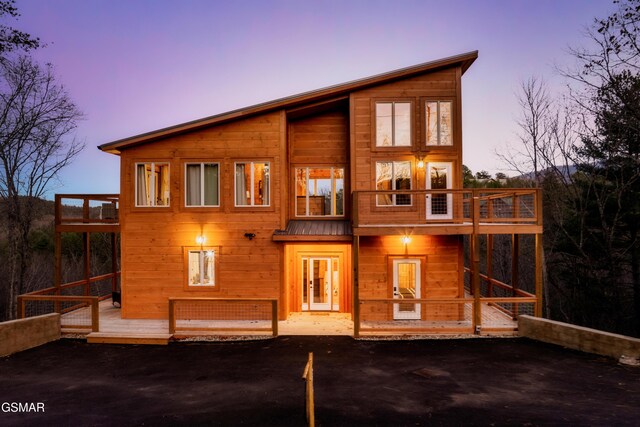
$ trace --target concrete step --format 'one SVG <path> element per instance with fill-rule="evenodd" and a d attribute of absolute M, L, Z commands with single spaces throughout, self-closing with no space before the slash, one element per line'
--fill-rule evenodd
<path fill-rule="evenodd" d="M 146 333 L 142 334 L 138 333 L 125 333 L 121 332 L 117 333 L 109 332 L 93 332 L 87 335 L 87 342 L 90 343 L 117 344 L 137 344 L 160 345 L 167 345 L 172 336 L 171 334 L 166 333 Z"/>

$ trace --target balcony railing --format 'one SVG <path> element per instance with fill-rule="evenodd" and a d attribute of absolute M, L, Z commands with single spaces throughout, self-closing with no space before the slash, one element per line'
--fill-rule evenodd
<path fill-rule="evenodd" d="M 378 226 L 455 224 L 459 225 L 498 224 L 511 224 L 542 225 L 542 216 L 541 191 L 537 189 L 465 189 L 461 190 L 407 190 L 385 191 L 354 191 L 353 196 L 353 227 L 374 227 Z"/>
<path fill-rule="evenodd" d="M 56 194 L 55 199 L 55 215 L 56 225 L 87 223 L 96 224 L 117 224 L 119 220 L 118 218 L 119 206 L 119 194 L 95 194 L 91 195 L 65 194 Z"/>

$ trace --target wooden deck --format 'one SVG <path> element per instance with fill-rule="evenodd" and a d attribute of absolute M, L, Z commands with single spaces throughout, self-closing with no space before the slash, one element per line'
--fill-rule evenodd
<path fill-rule="evenodd" d="M 122 319 L 120 309 L 112 305 L 111 299 L 100 302 L 100 331 L 87 334 L 87 342 L 96 343 L 143 344 L 166 344 L 173 338 L 186 338 L 184 333 L 173 335 L 169 333 L 168 320 L 146 319 Z M 307 313 L 290 313 L 289 318 L 278 322 L 278 335 L 284 336 L 301 335 L 322 335 L 353 336 L 354 326 L 350 313 L 340 313 L 318 312 Z M 361 327 L 367 331 L 362 331 L 362 336 L 383 335 L 411 335 L 411 331 L 422 329 L 430 331 L 434 335 L 448 335 L 453 334 L 474 336 L 470 320 L 439 322 L 409 320 L 369 323 L 364 321 Z M 483 304 L 482 315 L 483 334 L 500 335 L 513 335 L 518 323 L 491 305 Z M 199 334 L 210 339 L 210 335 L 221 336 L 269 336 L 255 332 L 239 333 L 238 328 L 242 326 L 241 321 L 233 324 L 233 330 Z M 63 329 L 63 335 L 77 334 L 86 331 Z M 465 307 L 465 319 L 471 319 L 471 306 Z M 90 309 L 85 308 L 69 313 L 62 316 L 77 316 L 79 311 Z"/>

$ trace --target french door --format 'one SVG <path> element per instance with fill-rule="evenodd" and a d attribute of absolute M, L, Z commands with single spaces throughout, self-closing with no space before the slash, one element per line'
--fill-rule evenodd
<path fill-rule="evenodd" d="M 421 294 L 421 284 L 420 259 L 393 259 L 393 294 L 394 298 L 399 300 L 406 299 L 419 299 Z M 393 304 L 394 319 L 398 320 L 405 319 L 421 319 L 421 305 L 417 303 L 404 303 L 401 302 Z"/>
<path fill-rule="evenodd" d="M 332 270 L 332 259 L 324 257 L 302 257 L 302 310 L 316 311 L 323 310 L 331 310 L 332 304 L 331 298 L 332 296 L 332 279 L 333 275 Z"/>
<path fill-rule="evenodd" d="M 426 182 L 428 190 L 444 190 L 452 188 L 452 170 L 451 163 L 436 163 L 432 162 L 428 164 L 427 171 Z M 452 193 L 446 193 L 437 193 L 427 194 L 427 219 L 452 219 L 452 211 L 453 200 Z"/>

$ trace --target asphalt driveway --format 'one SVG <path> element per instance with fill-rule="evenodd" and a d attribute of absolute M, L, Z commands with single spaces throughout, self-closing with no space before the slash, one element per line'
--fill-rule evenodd
<path fill-rule="evenodd" d="M 167 346 L 115 345 L 89 344 L 75 340 L 63 340 L 0 359 L 0 425 L 132 426 L 136 425 L 305 426 L 303 369 L 309 352 L 313 352 L 315 361 L 316 424 L 322 426 L 513 425 L 640 425 L 640 368 L 619 365 L 613 360 L 523 339 L 418 340 L 414 341 L 359 341 L 349 337 L 305 336 L 252 341 L 213 343 L 174 343 Z M 18 403 L 40 403 L 45 412 L 13 412 Z"/>

